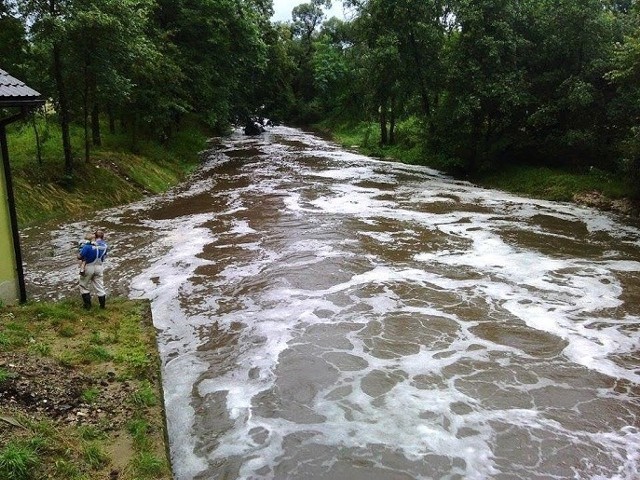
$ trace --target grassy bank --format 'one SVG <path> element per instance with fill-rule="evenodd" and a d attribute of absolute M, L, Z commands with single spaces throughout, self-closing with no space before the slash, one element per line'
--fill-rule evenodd
<path fill-rule="evenodd" d="M 42 478 L 66 480 L 86 480 L 94 478 L 108 478 L 121 480 L 170 479 L 171 474 L 166 452 L 165 429 L 159 378 L 159 364 L 154 331 L 148 303 L 112 299 L 106 310 L 84 311 L 77 302 L 36 303 L 19 306 L 0 307 L 0 478 L 15 480 Z"/>
<path fill-rule="evenodd" d="M 558 201 L 575 201 L 595 192 L 600 196 L 613 200 L 624 199 L 632 195 L 630 187 L 624 178 L 596 169 L 585 173 L 581 173 L 533 165 L 513 165 L 495 171 L 482 173 L 468 179 L 479 185 L 537 198 Z M 356 149 L 363 154 L 383 158 L 397 160 L 406 163 L 423 165 L 447 172 L 446 159 L 428 156 L 423 153 L 419 140 L 421 133 L 420 126 L 410 121 L 397 125 L 397 143 L 392 146 L 380 146 L 379 126 L 372 123 L 346 124 L 339 125 L 323 124 L 318 127 L 346 148 Z"/>
<path fill-rule="evenodd" d="M 18 306 L 0 306 L 0 478 L 14 480 L 41 478 L 72 480 L 99 478 L 125 480 L 168 479 L 172 477 L 168 459 L 157 347 L 148 304 L 110 298 L 107 310 L 84 311 L 76 299 L 53 303 L 41 302 Z M 142 140 L 132 143 L 131 136 L 108 133 L 105 125 L 102 146 L 93 148 L 89 160 L 85 162 L 83 130 L 76 126 L 71 131 L 74 156 L 73 176 L 65 176 L 59 127 L 52 119 L 38 117 L 35 130 L 31 123 L 12 124 L 7 132 L 17 210 L 20 226 L 49 221 L 79 219 L 93 211 L 134 201 L 148 194 L 160 193 L 177 184 L 200 163 L 199 152 L 205 148 L 207 137 L 199 125 L 184 123 L 182 129 L 163 145 Z M 38 153 L 36 138 L 41 142 Z"/>
<path fill-rule="evenodd" d="M 207 138 L 199 125 L 185 123 L 180 131 L 163 145 L 143 140 L 133 143 L 130 135 L 109 133 L 105 125 L 101 147 L 93 147 L 88 163 L 84 157 L 84 140 L 82 128 L 76 126 L 72 128 L 71 137 L 74 155 L 74 172 L 71 178 L 65 176 L 59 126 L 51 119 L 38 117 L 36 124 L 37 134 L 40 140 L 40 156 L 37 151 L 36 131 L 31 123 L 12 124 L 8 132 L 8 142 L 13 175 L 18 219 L 21 226 L 48 220 L 76 218 L 89 211 L 127 203 L 138 199 L 147 194 L 159 193 L 176 184 L 199 163 L 198 152 L 205 148 Z"/>

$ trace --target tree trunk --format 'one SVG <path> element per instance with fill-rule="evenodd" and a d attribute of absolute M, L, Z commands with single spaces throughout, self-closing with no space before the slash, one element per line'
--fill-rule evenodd
<path fill-rule="evenodd" d="M 395 102 L 394 97 L 391 97 L 390 103 L 389 122 L 389 144 L 394 146 L 396 142 L 395 133 L 396 121 Z"/>
<path fill-rule="evenodd" d="M 132 116 L 131 121 L 130 130 L 131 128 L 131 146 L 132 150 L 134 153 L 138 153 L 137 151 L 138 139 L 138 117 L 137 113 Z"/>
<path fill-rule="evenodd" d="M 65 83 L 64 82 L 62 62 L 62 55 L 59 44 L 56 40 L 53 45 L 53 59 L 54 77 L 59 99 L 59 119 L 61 127 L 62 135 L 64 157 L 65 175 L 70 178 L 73 174 L 73 160 L 70 136 L 70 120 L 69 107 Z M 56 0 L 49 0 L 49 6 L 50 14 L 55 17 L 57 15 L 56 10 Z"/>
<path fill-rule="evenodd" d="M 98 105 L 95 101 L 94 103 L 91 115 L 92 139 L 94 146 L 101 146 L 101 132 L 99 118 L 99 109 Z"/>
<path fill-rule="evenodd" d="M 73 174 L 73 160 L 70 136 L 70 119 L 69 108 L 66 89 L 62 71 L 62 62 L 60 48 L 57 43 L 53 45 L 54 76 L 59 98 L 59 120 L 61 125 L 65 167 L 65 174 L 70 178 Z M 51 0 L 51 9 L 54 10 L 55 1 Z"/>
<path fill-rule="evenodd" d="M 479 112 L 475 112 L 472 119 L 471 145 L 469 157 L 467 160 L 467 174 L 476 173 L 482 147 L 481 145 L 483 140 L 482 135 L 482 130 L 481 126 L 482 122 L 482 116 Z"/>
<path fill-rule="evenodd" d="M 89 128 L 89 105 L 90 101 L 89 99 L 90 93 L 88 67 L 89 61 L 85 59 L 84 74 L 84 80 L 83 103 L 83 125 L 84 135 L 85 157 L 85 162 L 89 164 L 90 158 L 90 151 Z"/>
<path fill-rule="evenodd" d="M 380 134 L 380 145 L 388 145 L 387 119 L 387 111 L 386 104 L 382 104 L 379 108 L 379 112 Z"/>
<path fill-rule="evenodd" d="M 112 135 L 116 133 L 116 121 L 112 106 L 108 108 L 108 113 L 109 131 Z"/>
<path fill-rule="evenodd" d="M 41 143 L 36 121 L 36 114 L 35 110 L 32 114 L 32 124 L 35 138 L 36 142 L 37 154 L 38 163 L 41 167 L 43 165 Z"/>
<path fill-rule="evenodd" d="M 415 70 L 417 74 L 421 100 L 421 107 L 425 118 L 429 119 L 431 115 L 431 106 L 424 76 L 424 72 L 419 48 L 413 32 L 409 32 L 409 36 L 412 54 L 415 64 Z M 430 122 L 429 120 L 430 130 L 433 128 L 431 120 Z"/>

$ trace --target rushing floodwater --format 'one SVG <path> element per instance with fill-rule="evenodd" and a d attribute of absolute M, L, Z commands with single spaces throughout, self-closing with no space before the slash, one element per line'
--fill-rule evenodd
<path fill-rule="evenodd" d="M 256 139 L 236 134 L 213 147 L 203 168 L 186 184 L 169 194 L 105 212 L 86 222 L 61 226 L 48 233 L 28 229 L 23 237 L 28 287 L 33 297 L 56 297 L 76 294 L 72 245 L 88 226 L 106 228 L 112 246 L 107 277 L 112 293 L 151 299 L 155 324 L 158 328 L 173 466 L 177 479 L 551 479 L 640 479 L 640 230 L 601 213 L 572 205 L 530 200 L 454 181 L 425 168 L 378 161 L 340 150 L 335 145 L 295 129 L 279 127 Z"/>

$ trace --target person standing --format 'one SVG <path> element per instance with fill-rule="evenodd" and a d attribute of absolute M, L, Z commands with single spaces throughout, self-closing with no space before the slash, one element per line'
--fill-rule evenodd
<path fill-rule="evenodd" d="M 106 304 L 106 292 L 104 286 L 103 264 L 107 255 L 108 246 L 104 238 L 104 232 L 101 230 L 96 230 L 94 234 L 94 242 L 87 243 L 83 246 L 78 255 L 78 259 L 84 264 L 84 272 L 80 271 L 79 283 L 84 309 L 91 309 L 91 292 L 90 287 L 93 286 L 98 297 L 100 308 L 105 308 Z"/>

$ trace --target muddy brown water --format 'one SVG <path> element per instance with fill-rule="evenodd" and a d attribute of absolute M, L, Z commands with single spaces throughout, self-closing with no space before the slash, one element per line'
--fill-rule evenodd
<path fill-rule="evenodd" d="M 176 479 L 460 479 L 640 479 L 640 364 L 640 228 L 624 219 L 573 205 L 531 200 L 453 180 L 432 170 L 362 157 L 300 130 L 280 126 L 259 137 L 230 136 L 208 151 L 206 163 L 188 182 L 166 194 L 102 213 L 86 221 L 24 230 L 22 238 L 29 294 L 33 298 L 57 298 L 76 294 L 73 245 L 88 227 L 106 228 L 111 248 L 106 275 L 111 293 L 151 299 L 161 355 L 172 460 Z"/>

